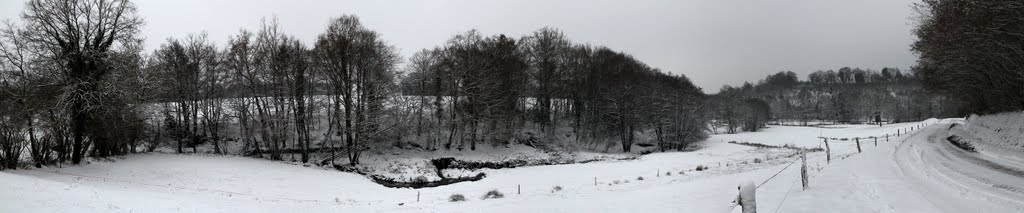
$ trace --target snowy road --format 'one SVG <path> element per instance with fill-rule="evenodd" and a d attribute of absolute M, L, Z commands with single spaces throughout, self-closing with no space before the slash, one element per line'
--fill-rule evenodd
<path fill-rule="evenodd" d="M 790 198 L 779 212 L 1024 212 L 1024 179 L 1021 175 L 1021 168 L 984 154 L 963 151 L 946 141 L 949 120 L 945 120 L 936 125 L 932 125 L 898 138 L 889 143 L 866 147 L 863 153 L 838 160 L 811 175 L 811 188 L 806 191 L 794 189 Z M 778 196 L 767 194 L 763 196 Z"/>
<path fill-rule="evenodd" d="M 988 201 L 1010 207 L 1016 207 L 1016 211 L 1024 211 L 1024 173 L 1021 169 L 999 163 L 997 159 L 992 159 L 982 154 L 963 150 L 953 145 L 946 140 L 946 130 L 949 125 L 933 125 L 899 145 L 894 153 L 894 157 L 899 166 L 901 171 L 916 179 L 915 183 L 924 188 L 945 188 L 958 193 L 943 193 L 928 197 L 931 202 L 941 206 L 946 204 L 946 209 L 962 209 L 969 212 L 972 206 L 948 206 L 958 200 L 971 200 Z"/>

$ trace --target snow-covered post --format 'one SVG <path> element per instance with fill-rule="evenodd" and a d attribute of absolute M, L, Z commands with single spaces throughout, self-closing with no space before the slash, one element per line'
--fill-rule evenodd
<path fill-rule="evenodd" d="M 752 181 L 748 181 L 738 187 L 739 194 L 734 202 L 741 207 L 743 213 L 756 213 L 756 201 L 755 197 L 756 187 Z"/>
<path fill-rule="evenodd" d="M 827 163 L 829 163 L 830 165 L 831 160 L 830 151 L 830 147 L 828 142 L 828 138 L 824 138 L 825 146 L 826 144 L 826 149 Z"/>
<path fill-rule="evenodd" d="M 856 145 L 857 145 L 858 153 L 861 153 L 862 152 L 859 140 L 860 139 L 855 137 Z"/>
<path fill-rule="evenodd" d="M 809 184 L 808 181 L 807 167 L 806 152 L 801 151 L 801 156 L 802 163 L 801 170 L 801 178 L 803 189 L 803 191 L 807 189 Z"/>
<path fill-rule="evenodd" d="M 889 142 L 889 134 L 887 134 L 885 135 L 886 139 L 886 142 Z"/>

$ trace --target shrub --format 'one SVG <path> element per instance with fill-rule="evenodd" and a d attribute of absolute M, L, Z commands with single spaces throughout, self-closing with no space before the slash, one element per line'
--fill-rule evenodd
<path fill-rule="evenodd" d="M 641 181 L 645 179 L 641 176 L 640 176 L 636 179 L 639 181 Z"/>
<path fill-rule="evenodd" d="M 702 171 L 708 169 L 702 165 L 698 165 L 696 168 L 696 171 Z"/>
<path fill-rule="evenodd" d="M 465 196 L 464 196 L 460 194 L 454 194 L 450 196 L 449 199 L 450 202 L 457 202 L 466 201 Z"/>
<path fill-rule="evenodd" d="M 418 183 L 423 183 L 428 182 L 428 179 L 424 176 L 420 175 L 422 176 L 419 176 L 415 178 L 414 178 L 413 182 Z"/>
<path fill-rule="evenodd" d="M 503 198 L 504 196 L 503 194 L 496 190 L 492 190 L 485 193 L 485 195 L 481 198 L 485 200 L 488 199 L 494 199 Z"/>
<path fill-rule="evenodd" d="M 561 191 L 562 189 L 562 187 L 560 186 L 554 186 L 552 190 L 552 192 Z"/>
<path fill-rule="evenodd" d="M 763 161 L 758 158 L 755 158 L 754 161 L 755 164 L 759 163 L 763 163 L 761 162 Z"/>
<path fill-rule="evenodd" d="M 684 171 L 680 171 L 679 174 L 681 175 L 685 175 L 685 172 Z"/>
<path fill-rule="evenodd" d="M 615 180 L 614 179 L 613 184 L 619 184 L 622 183 L 618 180 Z"/>
<path fill-rule="evenodd" d="M 670 176 L 673 174 L 670 172 L 666 172 L 665 174 L 666 176 Z"/>

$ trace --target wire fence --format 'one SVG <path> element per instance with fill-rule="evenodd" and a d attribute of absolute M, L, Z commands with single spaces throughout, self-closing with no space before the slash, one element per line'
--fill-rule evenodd
<path fill-rule="evenodd" d="M 861 137 L 853 137 L 854 141 L 848 140 L 839 140 L 839 143 L 859 143 L 858 139 L 868 138 L 899 137 L 909 136 L 911 132 L 915 132 L 933 124 L 937 124 L 939 121 L 927 123 L 923 122 L 909 127 L 900 128 L 892 134 L 887 133 L 883 134 Z M 774 174 L 766 179 L 754 189 L 759 189 L 764 185 L 789 168 L 789 166 L 801 158 L 797 158 L 788 165 L 784 167 Z M 781 207 L 788 197 L 794 186 L 797 181 L 801 179 L 796 179 L 786 192 L 776 206 L 775 212 L 778 212 Z M 733 202 L 732 203 L 726 212 L 732 212 L 741 203 Z M 822 143 L 828 143 L 827 140 L 832 138 L 819 136 L 818 138 L 823 139 Z M 845 155 L 848 156 L 862 153 L 859 150 L 858 153 L 851 153 Z M 830 155 L 831 150 L 826 150 L 826 155 Z M 807 176 L 810 177 L 810 171 L 807 171 Z M 895 142 L 899 143 L 900 139 Z"/>

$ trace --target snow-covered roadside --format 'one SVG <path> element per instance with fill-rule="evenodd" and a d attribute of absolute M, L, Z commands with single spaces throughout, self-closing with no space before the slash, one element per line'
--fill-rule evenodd
<path fill-rule="evenodd" d="M 1021 192 L 1009 193 L 992 183 L 984 184 L 977 177 L 998 178 L 998 182 L 1024 185 L 1024 179 L 1008 177 L 969 162 L 964 156 L 955 156 L 950 153 L 961 151 L 945 142 L 946 130 L 954 120 L 945 120 L 936 125 L 927 126 L 923 131 L 912 132 L 909 137 L 902 138 L 896 143 L 887 143 L 865 153 L 850 156 L 844 160 L 836 161 L 811 177 L 811 189 L 804 191 L 795 188 L 783 207 L 781 212 L 1017 212 L 1024 211 Z"/>

